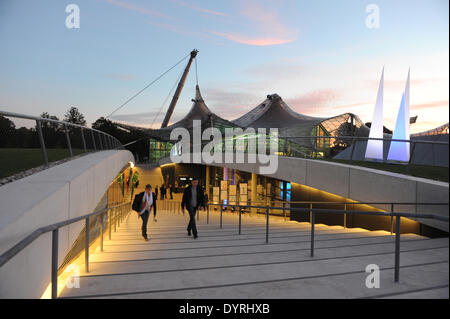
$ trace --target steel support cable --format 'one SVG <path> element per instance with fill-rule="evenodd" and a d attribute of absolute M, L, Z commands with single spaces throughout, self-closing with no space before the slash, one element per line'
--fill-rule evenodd
<path fill-rule="evenodd" d="M 128 99 L 123 103 L 107 116 L 106 117 L 107 119 L 135 98 L 152 85 L 160 79 L 183 61 L 191 55 L 189 54 L 188 54 L 180 60 L 174 65 L 166 71 L 160 75 L 150 83 L 143 88 Z"/>
<path fill-rule="evenodd" d="M 155 121 L 159 116 L 163 108 L 172 94 L 181 78 L 183 73 L 183 70 L 177 78 L 172 88 L 169 92 L 169 93 L 162 104 L 157 114 L 154 118 L 150 127 L 152 128 Z"/>

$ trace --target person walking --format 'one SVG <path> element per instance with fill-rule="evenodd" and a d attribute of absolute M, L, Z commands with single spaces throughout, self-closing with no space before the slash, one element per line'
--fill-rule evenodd
<path fill-rule="evenodd" d="M 139 216 L 142 220 L 142 225 L 141 229 L 142 235 L 145 241 L 148 241 L 147 228 L 148 221 L 149 217 L 152 207 L 153 207 L 154 219 L 156 223 L 156 195 L 152 191 L 151 185 L 147 184 L 145 187 L 145 191 L 140 193 L 136 195 L 133 201 L 132 209 L 137 212 Z"/>
<path fill-rule="evenodd" d="M 170 184 L 169 187 L 170 195 L 170 199 L 173 200 L 173 196 L 174 188 L 172 184 Z"/>
<path fill-rule="evenodd" d="M 160 199 L 163 200 L 164 198 L 164 185 L 163 183 L 160 187 Z"/>
<path fill-rule="evenodd" d="M 189 223 L 187 228 L 188 236 L 191 236 L 191 232 L 193 234 L 193 238 L 196 239 L 198 238 L 198 234 L 196 226 L 195 216 L 197 209 L 203 205 L 204 201 L 204 197 L 203 190 L 198 185 L 198 179 L 194 178 L 191 183 L 191 185 L 187 187 L 184 191 L 182 199 L 181 207 L 183 214 L 185 208 L 187 209 L 190 217 Z"/>
<path fill-rule="evenodd" d="M 204 192 L 204 196 L 203 209 L 206 210 L 207 208 L 207 206 L 209 199 L 208 195 L 205 189 L 202 188 L 203 194 Z"/>
<path fill-rule="evenodd" d="M 158 185 L 156 185 L 155 190 L 154 194 L 155 192 L 155 198 L 159 197 L 158 196 L 158 189 L 159 191 Z"/>

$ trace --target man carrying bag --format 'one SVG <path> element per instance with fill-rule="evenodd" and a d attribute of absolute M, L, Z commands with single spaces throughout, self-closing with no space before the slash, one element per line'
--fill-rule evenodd
<path fill-rule="evenodd" d="M 147 231 L 147 227 L 148 219 L 153 206 L 154 219 L 156 223 L 156 195 L 152 192 L 152 188 L 149 184 L 145 186 L 145 191 L 136 195 L 133 201 L 132 209 L 137 212 L 142 219 L 142 235 L 145 241 L 148 241 Z"/>

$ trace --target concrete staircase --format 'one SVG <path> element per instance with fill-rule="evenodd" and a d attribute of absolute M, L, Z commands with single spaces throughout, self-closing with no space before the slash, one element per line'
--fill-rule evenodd
<path fill-rule="evenodd" d="M 186 227 L 189 216 L 160 210 L 157 222 L 149 221 L 150 241 L 145 242 L 140 235 L 141 222 L 135 213 L 131 212 L 110 242 L 105 235 L 104 252 L 97 251 L 91 256 L 90 273 L 81 273 L 80 288 L 64 289 L 60 297 L 67 298 L 449 298 L 449 245 L 448 238 L 430 239 L 411 234 L 402 235 L 400 282 L 394 284 L 394 236 L 384 231 L 369 231 L 361 229 L 345 229 L 339 226 L 316 225 L 315 257 L 310 258 L 310 224 L 294 222 L 271 216 L 269 244 L 265 244 L 265 219 L 261 216 L 242 215 L 242 234 L 238 236 L 238 216 L 234 213 L 224 213 L 223 229 L 219 229 L 219 214 L 211 210 L 209 224 L 206 224 L 206 212 L 201 211 L 198 223 L 199 236 L 197 240 L 187 236 Z M 368 289 L 365 284 L 368 274 L 365 270 L 368 264 L 377 264 L 380 269 L 380 288 Z"/>

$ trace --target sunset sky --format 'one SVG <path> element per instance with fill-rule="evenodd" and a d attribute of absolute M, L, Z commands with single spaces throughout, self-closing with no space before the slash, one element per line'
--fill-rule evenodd
<path fill-rule="evenodd" d="M 269 1 L 253 0 L 163 0 L 43 0 L 39 1 L 17 0 L 0 0 L 0 110 L 37 115 L 45 111 L 62 118 L 69 106 L 77 106 L 86 117 L 89 124 L 101 116 L 105 116 L 195 48 L 199 50 L 198 61 L 198 78 L 204 99 L 212 111 L 227 119 L 235 119 L 253 108 L 265 99 L 267 94 L 277 93 L 297 112 L 314 116 L 330 116 L 350 112 L 359 115 L 364 122 L 371 121 L 381 70 L 385 66 L 385 125 L 393 129 L 409 67 L 411 70 L 411 116 L 418 115 L 418 122 L 411 127 L 412 133 L 430 129 L 449 121 L 449 0 L 390 0 L 384 1 L 330 0 L 306 1 L 284 0 Z M 154 118 L 188 61 L 181 64 L 111 118 L 137 125 L 159 127 L 169 102 L 158 117 Z M 193 67 L 173 116 L 173 122 L 181 118 L 191 107 L 195 84 L 195 67 Z M 80 29 L 66 29 L 66 5 L 76 3 L 80 9 Z M 380 8 L 380 28 L 366 27 L 366 6 L 373 3 Z"/>

